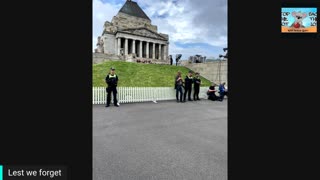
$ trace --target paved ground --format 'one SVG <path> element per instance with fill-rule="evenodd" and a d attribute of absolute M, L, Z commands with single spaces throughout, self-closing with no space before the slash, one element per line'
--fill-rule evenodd
<path fill-rule="evenodd" d="M 93 179 L 96 180 L 227 180 L 227 101 L 217 102 L 203 100 L 195 102 L 177 103 L 174 101 L 158 102 L 157 104 L 151 102 L 147 103 L 122 104 L 118 107 L 111 106 L 107 109 L 102 105 L 93 105 Z"/>

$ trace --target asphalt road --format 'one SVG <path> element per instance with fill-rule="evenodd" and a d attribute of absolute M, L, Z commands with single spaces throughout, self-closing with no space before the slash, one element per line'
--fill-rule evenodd
<path fill-rule="evenodd" d="M 227 101 L 217 102 L 203 100 L 195 102 L 177 103 L 174 101 L 126 104 L 122 104 L 119 108 L 111 105 L 108 109 L 101 105 L 93 105 L 93 180 L 227 180 Z"/>

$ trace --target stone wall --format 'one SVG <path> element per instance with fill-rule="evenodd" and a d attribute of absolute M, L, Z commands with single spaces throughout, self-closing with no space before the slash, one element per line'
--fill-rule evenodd
<path fill-rule="evenodd" d="M 115 51 L 115 35 L 107 33 L 104 36 L 104 53 L 109 54 L 118 54 Z"/>
<path fill-rule="evenodd" d="M 92 63 L 95 64 L 100 63 L 111 60 L 115 60 L 124 61 L 123 57 L 111 54 L 95 53 L 93 53 L 92 56 Z"/>
<path fill-rule="evenodd" d="M 205 77 L 205 78 L 218 84 L 219 84 L 221 82 L 226 82 L 226 86 L 228 83 L 228 65 L 227 61 L 223 61 L 219 62 L 220 61 L 215 62 L 199 63 L 190 63 L 187 61 L 181 61 L 181 65 L 186 67 L 190 69 L 195 72 L 199 72 L 201 76 Z M 219 81 L 219 65 L 220 67 L 220 82 Z"/>

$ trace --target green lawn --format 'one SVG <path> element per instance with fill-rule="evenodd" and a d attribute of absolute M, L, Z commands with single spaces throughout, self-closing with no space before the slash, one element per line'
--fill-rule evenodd
<path fill-rule="evenodd" d="M 110 61 L 99 64 L 93 64 L 93 87 L 106 87 L 105 78 L 109 72 L 111 67 L 115 67 L 116 71 L 115 71 L 119 78 L 118 86 L 121 87 L 174 87 L 174 78 L 180 69 L 184 78 L 187 74 L 190 69 L 180 66 L 163 65 L 151 64 L 144 64 L 127 62 L 115 61 Z M 202 77 L 201 78 L 202 82 L 202 86 L 210 86 L 210 81 Z"/>

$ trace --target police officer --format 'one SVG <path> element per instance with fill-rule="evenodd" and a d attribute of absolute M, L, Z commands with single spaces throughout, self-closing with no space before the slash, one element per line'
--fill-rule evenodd
<path fill-rule="evenodd" d="M 185 103 L 186 99 L 186 95 L 188 92 L 188 101 L 192 101 L 191 96 L 192 86 L 193 82 L 192 71 L 189 71 L 189 72 L 185 79 L 185 85 L 184 100 Z"/>
<path fill-rule="evenodd" d="M 117 89 L 116 89 L 118 81 L 118 77 L 115 73 L 115 69 L 116 68 L 112 67 L 110 73 L 106 76 L 105 80 L 108 85 L 107 89 L 106 87 L 107 95 L 107 102 L 106 107 L 109 107 L 110 105 L 111 97 L 111 93 L 112 91 L 113 95 L 114 106 L 119 107 L 117 103 L 117 98 L 116 100 L 117 94 Z"/>
<path fill-rule="evenodd" d="M 195 73 L 194 82 L 194 94 L 193 99 L 194 101 L 199 100 L 200 100 L 199 98 L 199 94 L 201 82 L 201 80 L 198 72 Z"/>
<path fill-rule="evenodd" d="M 210 100 L 214 101 L 218 100 L 218 98 L 215 93 L 216 93 L 215 87 L 216 85 L 213 81 L 212 84 L 209 88 L 207 92 L 208 98 Z"/>

